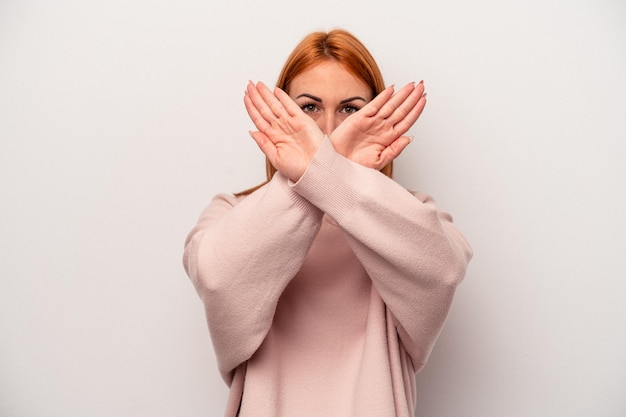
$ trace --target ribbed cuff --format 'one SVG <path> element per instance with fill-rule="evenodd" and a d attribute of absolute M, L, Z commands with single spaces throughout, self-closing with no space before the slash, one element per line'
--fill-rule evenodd
<path fill-rule="evenodd" d="M 279 172 L 276 172 L 272 181 L 276 186 L 284 189 L 287 197 L 294 206 L 303 212 L 308 215 L 319 216 L 323 215 L 318 207 L 317 207 L 304 197 L 295 191 L 291 185 L 292 183 L 289 179 Z"/>
<path fill-rule="evenodd" d="M 363 183 L 363 176 L 359 174 L 358 170 L 371 170 L 349 160 L 336 152 L 327 136 L 321 144 L 302 177 L 295 183 L 288 183 L 294 191 L 339 222 L 351 212 L 361 199 L 360 187 L 367 186 Z"/>

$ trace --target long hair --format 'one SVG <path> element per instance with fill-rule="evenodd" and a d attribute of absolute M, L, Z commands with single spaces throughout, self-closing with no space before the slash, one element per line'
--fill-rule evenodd
<path fill-rule="evenodd" d="M 288 58 L 279 76 L 276 86 L 288 93 L 292 80 L 303 72 L 324 61 L 335 61 L 340 63 L 351 73 L 371 88 L 373 98 L 385 89 L 382 74 L 375 60 L 365 46 L 351 33 L 342 29 L 335 29 L 328 32 L 314 32 L 308 35 L 297 45 Z M 266 157 L 266 182 L 237 194 L 245 195 L 254 191 L 270 181 L 277 170 Z M 379 171 L 391 178 L 393 170 L 393 161 Z"/>

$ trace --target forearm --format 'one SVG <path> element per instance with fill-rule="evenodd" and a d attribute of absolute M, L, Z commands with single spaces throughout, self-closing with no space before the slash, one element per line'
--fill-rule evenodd
<path fill-rule="evenodd" d="M 425 196 L 418 198 L 384 175 L 347 160 L 334 151 L 330 143 L 326 141 L 320 148 L 304 176 L 293 186 L 294 190 L 334 218 L 347 233 L 350 244 L 368 272 L 378 291 L 400 326 L 406 331 L 404 338 L 405 346 L 416 362 L 425 360 L 447 314 L 456 285 L 463 277 L 471 255 L 471 249 L 463 237 L 454 227 L 450 216 L 438 210 L 432 201 Z"/>
<path fill-rule="evenodd" d="M 196 226 L 189 235 L 185 246 L 184 265 L 205 306 L 208 323 L 221 371 L 227 372 L 249 357 L 258 348 L 270 327 L 277 301 L 284 288 L 298 270 L 319 228 L 322 215 L 320 211 L 288 187 L 286 179 L 278 173 L 270 183 L 240 201 L 232 196 L 218 196 L 202 214 Z"/>

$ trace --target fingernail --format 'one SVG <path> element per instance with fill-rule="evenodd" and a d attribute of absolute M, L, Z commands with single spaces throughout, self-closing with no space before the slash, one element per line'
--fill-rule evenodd
<path fill-rule="evenodd" d="M 407 136 L 409 140 L 409 144 L 410 143 L 414 140 L 414 136 L 412 135 L 408 135 L 410 136 Z"/>

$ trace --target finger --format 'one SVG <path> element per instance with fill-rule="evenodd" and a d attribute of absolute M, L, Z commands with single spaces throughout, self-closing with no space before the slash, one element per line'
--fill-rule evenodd
<path fill-rule="evenodd" d="M 393 142 L 382 151 L 380 155 L 380 166 L 377 168 L 380 169 L 387 165 L 400 155 L 400 154 L 408 145 L 412 140 L 410 137 L 405 136 L 401 136 Z"/>
<path fill-rule="evenodd" d="M 273 112 L 259 90 L 258 85 L 255 85 L 250 81 L 247 86 L 248 95 L 251 101 L 251 104 L 255 107 L 257 111 L 266 122 L 271 124 L 273 122 L 278 118 Z"/>
<path fill-rule="evenodd" d="M 369 117 L 376 115 L 383 105 L 392 97 L 394 93 L 395 87 L 392 85 L 381 92 L 372 100 L 363 107 L 359 112 L 363 115 Z"/>
<path fill-rule="evenodd" d="M 395 93 L 381 108 L 376 115 L 385 119 L 389 118 L 405 101 L 411 94 L 415 89 L 415 83 L 409 83 Z"/>
<path fill-rule="evenodd" d="M 424 95 L 424 85 L 422 80 L 415 87 L 411 93 L 405 99 L 386 119 L 393 125 L 397 124 L 411 114 L 414 109 L 418 104 L 420 100 Z M 411 124 L 415 122 L 414 119 Z"/>
<path fill-rule="evenodd" d="M 247 112 L 250 118 L 255 126 L 259 131 L 264 132 L 269 129 L 270 125 L 260 113 L 257 108 L 252 101 L 250 94 L 246 93 L 244 96 L 244 104 Z"/>
<path fill-rule="evenodd" d="M 283 90 L 277 87 L 275 87 L 274 94 L 282 104 L 286 110 L 289 115 L 294 116 L 301 114 L 302 110 L 288 94 Z"/>
<path fill-rule="evenodd" d="M 420 116 L 427 102 L 426 97 L 426 93 L 423 93 L 415 105 L 403 118 L 394 125 L 394 130 L 400 135 L 405 134 L 417 120 Z"/>
<path fill-rule="evenodd" d="M 287 111 L 282 103 L 278 99 L 270 89 L 262 82 L 257 82 L 257 88 L 260 94 L 264 101 L 269 107 L 276 119 L 277 118 L 286 118 L 288 115 Z"/>
<path fill-rule="evenodd" d="M 271 141 L 268 136 L 263 133 L 258 131 L 254 132 L 253 130 L 249 132 L 250 135 L 264 154 L 265 154 L 272 164 L 274 164 L 277 152 L 275 145 Z"/>

